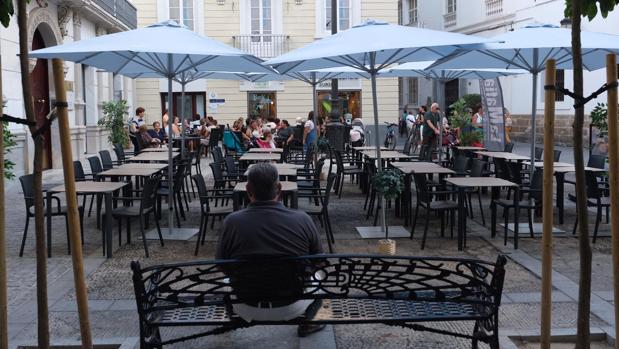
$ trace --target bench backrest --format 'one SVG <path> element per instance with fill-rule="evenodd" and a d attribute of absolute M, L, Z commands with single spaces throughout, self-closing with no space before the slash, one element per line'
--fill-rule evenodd
<path fill-rule="evenodd" d="M 143 320 L 149 313 L 168 308 L 189 307 L 211 304 L 221 304 L 284 301 L 307 299 L 362 298 L 371 299 L 397 299 L 423 301 L 443 301 L 472 303 L 495 311 L 500 304 L 504 278 L 506 258 L 500 254 L 495 263 L 472 259 L 420 257 L 394 257 L 371 255 L 316 255 L 310 256 L 270 259 L 205 261 L 152 266 L 142 269 L 137 261 L 132 262 L 133 279 L 139 315 Z"/>

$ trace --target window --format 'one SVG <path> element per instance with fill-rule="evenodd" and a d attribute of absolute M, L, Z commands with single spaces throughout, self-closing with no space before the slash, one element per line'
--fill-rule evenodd
<path fill-rule="evenodd" d="M 418 21 L 418 8 L 417 3 L 418 5 L 418 0 L 408 0 L 408 8 L 409 20 L 409 24 L 416 24 Z"/>
<path fill-rule="evenodd" d="M 251 0 L 250 18 L 251 26 L 250 28 L 252 37 L 252 42 L 270 42 L 273 31 L 272 26 L 273 28 L 272 11 L 271 0 Z"/>
<path fill-rule="evenodd" d="M 337 19 L 338 17 L 338 31 L 349 29 L 351 25 L 351 7 L 350 0 L 337 0 L 338 2 Z M 325 27 L 326 31 L 331 32 L 331 0 L 325 0 Z"/>
<path fill-rule="evenodd" d="M 277 117 L 277 109 L 276 92 L 248 92 L 248 115 L 252 117 L 260 117 L 264 120 L 271 120 Z"/>
<path fill-rule="evenodd" d="M 177 22 L 186 26 L 191 30 L 194 30 L 194 11 L 193 0 L 169 0 L 169 18 Z"/>
<path fill-rule="evenodd" d="M 407 103 L 415 105 L 418 104 L 418 79 L 416 78 L 410 78 L 408 79 L 407 80 Z"/>
<path fill-rule="evenodd" d="M 557 69 L 556 72 L 556 86 L 560 87 L 561 88 L 565 88 L 565 71 L 562 69 Z M 555 101 L 564 101 L 565 97 L 563 93 L 558 90 L 556 90 L 555 99 Z"/>
<path fill-rule="evenodd" d="M 456 1 L 458 0 L 447 0 L 447 13 L 455 13 L 456 11 Z"/>

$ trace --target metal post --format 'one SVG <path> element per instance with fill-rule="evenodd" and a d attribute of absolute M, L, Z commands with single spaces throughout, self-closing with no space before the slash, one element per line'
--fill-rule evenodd
<path fill-rule="evenodd" d="M 182 88 L 181 93 L 181 118 L 180 116 L 182 134 L 181 141 L 181 155 L 184 159 L 185 153 L 185 140 L 186 134 L 185 119 L 185 89 L 186 85 L 185 74 L 184 72 L 182 75 L 182 80 L 181 84 Z"/>
<path fill-rule="evenodd" d="M 339 122 L 339 117 L 341 113 L 339 106 L 339 92 L 338 90 L 339 86 L 338 79 L 332 79 L 331 82 L 331 120 L 334 121 Z M 337 33 L 338 29 L 338 17 L 337 13 L 338 5 L 338 0 L 331 0 L 331 34 L 333 35 Z"/>
<path fill-rule="evenodd" d="M 168 60 L 167 64 L 168 72 L 168 140 L 169 138 L 168 147 L 168 204 L 169 208 L 168 213 L 168 233 L 172 235 L 174 201 L 173 194 L 173 140 L 172 125 L 174 121 L 173 96 L 173 87 L 172 83 L 173 73 L 173 63 L 172 54 L 168 54 Z"/>
<path fill-rule="evenodd" d="M 381 172 L 383 170 L 382 165 L 381 150 L 379 138 L 379 128 L 378 107 L 377 98 L 376 83 L 376 79 L 377 71 L 375 67 L 375 63 L 376 53 L 372 52 L 370 55 L 370 69 L 372 90 L 373 110 L 375 135 L 377 158 L 377 172 Z M 382 204 L 381 215 L 381 231 L 386 233 L 386 216 L 385 212 L 386 208 L 386 203 L 383 196 L 380 194 L 381 206 Z"/>
<path fill-rule="evenodd" d="M 551 330 L 552 286 L 552 243 L 553 217 L 554 150 L 554 129 L 555 107 L 555 90 L 549 88 L 545 93 L 544 118 L 544 155 L 543 159 L 544 163 L 543 172 L 543 204 L 542 211 L 543 215 L 542 256 L 542 291 L 541 314 L 541 348 L 550 349 Z M 556 76 L 555 69 L 555 60 L 550 59 L 546 63 L 546 70 L 545 85 L 554 85 Z M 533 174 L 530 179 L 532 184 Z M 532 159 L 532 168 L 534 168 Z"/>
<path fill-rule="evenodd" d="M 617 118 L 618 114 L 617 107 L 618 102 L 617 87 L 607 89 L 607 96 L 608 108 L 607 113 L 609 140 L 609 180 L 611 200 L 611 225 L 613 272 L 614 298 L 619 300 L 619 268 L 619 191 L 619 139 L 618 122 Z M 609 54 L 606 56 L 607 76 L 607 85 L 617 81 L 617 63 L 615 54 Z M 615 306 L 615 319 L 619 319 L 619 307 Z M 615 326 L 615 336 L 619 335 L 619 327 Z M 615 348 L 619 347 L 619 343 L 615 341 Z"/>
<path fill-rule="evenodd" d="M 532 65 L 535 70 L 534 70 L 532 78 L 532 105 L 531 120 L 532 126 L 531 131 L 532 135 L 531 146 L 531 162 L 533 163 L 535 160 L 536 129 L 536 120 L 537 98 L 537 94 L 538 68 L 538 57 L 539 53 L 536 47 L 533 52 L 533 63 Z M 530 171 L 530 177 L 532 177 L 534 170 L 534 166 L 531 166 Z"/>

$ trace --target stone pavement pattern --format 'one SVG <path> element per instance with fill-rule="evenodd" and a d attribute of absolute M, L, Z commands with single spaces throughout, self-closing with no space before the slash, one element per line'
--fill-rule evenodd
<path fill-rule="evenodd" d="M 139 333 L 129 266 L 130 261 L 137 259 L 144 265 L 212 258 L 220 222 L 216 222 L 214 231 L 209 228 L 206 244 L 201 249 L 198 257 L 193 256 L 195 241 L 167 241 L 164 249 L 154 241 L 149 241 L 151 258 L 145 259 L 137 227 L 133 228 L 133 244 L 118 247 L 117 229 L 114 225 L 114 258 L 106 261 L 101 255 L 101 233 L 96 228 L 94 215 L 85 221 L 85 241 L 84 248 L 93 336 L 99 339 L 121 339 L 137 337 Z M 494 261 L 499 252 L 509 256 L 500 319 L 500 329 L 505 333 L 535 332 L 539 330 L 540 296 L 540 239 L 531 239 L 523 232 L 519 251 L 514 251 L 512 245 L 503 246 L 501 228 L 497 238 L 491 239 L 488 227 L 481 226 L 478 208 L 475 204 L 475 220 L 468 220 L 469 236 L 466 251 L 457 251 L 457 240 L 440 237 L 439 219 L 432 219 L 425 251 L 419 250 L 422 226 L 418 226 L 414 239 L 398 239 L 398 255 L 413 255 L 474 257 Z M 314 348 L 318 343 L 325 348 L 405 348 L 470 347 L 470 342 L 445 336 L 380 325 L 342 325 L 333 327 L 332 334 L 322 335 L 320 339 L 297 339 L 296 328 L 289 326 L 256 327 L 170 346 L 176 348 L 245 348 L 263 344 L 275 348 Z M 34 229 L 31 223 L 24 257 L 18 258 L 18 253 L 24 224 L 23 201 L 18 183 L 14 182 L 8 186 L 7 201 L 9 272 L 9 327 L 12 344 L 36 340 Z M 48 259 L 48 272 L 51 337 L 53 341 L 68 340 L 79 340 L 79 327 L 73 291 L 71 262 L 66 250 L 66 236 L 63 218 L 54 220 L 53 258 Z M 571 234 L 574 212 L 573 204 L 566 200 L 566 224 L 558 227 L 571 233 L 556 236 L 555 240 L 554 271 L 565 277 L 565 282 L 556 284 L 553 293 L 553 329 L 575 329 L 577 308 L 572 284 L 578 281 L 577 241 Z M 362 209 L 364 197 L 356 186 L 347 180 L 342 198 L 333 197 L 330 212 L 335 235 L 337 252 L 376 253 L 376 241 L 359 239 L 355 226 L 371 225 L 373 219 L 367 220 Z M 602 236 L 594 246 L 593 287 L 600 311 L 592 315 L 591 326 L 598 328 L 613 327 L 607 315 L 612 309 L 612 283 L 610 249 L 610 239 Z M 199 222 L 198 203 L 194 199 L 183 227 L 197 227 Z M 61 172 L 48 170 L 45 175 L 45 183 L 62 183 Z M 395 217 L 393 207 L 388 212 L 389 225 L 401 225 L 403 220 Z M 207 161 L 202 161 L 203 171 L 210 186 L 212 176 Z M 438 327 L 472 326 L 468 323 L 439 324 Z M 600 224 L 601 235 L 608 234 L 608 225 Z M 490 213 L 487 196 L 484 203 L 487 220 Z"/>

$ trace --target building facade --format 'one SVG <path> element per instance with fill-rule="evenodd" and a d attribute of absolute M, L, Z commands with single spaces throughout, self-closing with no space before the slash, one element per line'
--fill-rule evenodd
<path fill-rule="evenodd" d="M 28 6 L 28 30 L 29 48 L 33 50 L 107 34 L 137 28 L 137 11 L 128 0 L 66 0 L 60 1 L 34 0 Z M 96 123 L 102 116 L 101 104 L 116 99 L 126 99 L 131 109 L 134 104 L 134 85 L 131 79 L 102 72 L 92 67 L 65 62 L 65 85 L 67 89 L 71 138 L 74 157 L 78 158 L 87 153 L 94 153 L 109 147 L 106 134 Z M 21 85 L 21 73 L 18 55 L 19 47 L 17 18 L 15 14 L 11 19 L 9 27 L 0 29 L 0 50 L 2 57 L 2 85 L 6 104 L 4 112 L 15 117 L 25 117 Z M 34 108 L 37 120 L 43 120 L 49 113 L 53 104 L 55 93 L 52 75 L 51 60 L 31 59 L 30 64 L 30 75 L 32 83 Z M 28 129 L 20 125 L 10 124 L 10 130 L 16 136 L 17 146 L 8 154 L 8 158 L 16 163 L 15 173 L 19 175 L 31 172 L 31 166 L 34 153 L 34 147 Z M 58 168 L 62 167 L 58 126 L 54 123 L 45 138 L 44 169 Z"/>
<path fill-rule="evenodd" d="M 199 33 L 218 40 L 264 59 L 269 59 L 329 35 L 331 31 L 330 11 L 331 0 L 135 0 L 134 4 L 138 9 L 138 27 L 146 26 L 163 20 L 172 19 L 182 23 Z M 259 115 L 268 118 L 288 119 L 291 124 L 298 117 L 306 118 L 312 107 L 312 90 L 310 85 L 297 81 L 277 81 L 257 83 L 217 80 L 201 80 L 186 85 L 186 117 L 209 114 L 225 125 L 240 117 Z M 338 29 L 344 30 L 371 18 L 394 23 L 398 22 L 397 0 L 338 0 Z M 344 111 L 366 119 L 366 124 L 372 124 L 373 113 L 369 81 L 361 79 L 339 80 L 340 97 L 343 101 Z M 148 121 L 152 122 L 160 118 L 167 103 L 167 82 L 159 79 L 140 79 L 136 81 L 137 96 L 136 103 L 146 109 Z M 398 113 L 398 85 L 396 79 L 379 79 L 378 84 L 379 114 L 383 120 L 396 120 Z M 330 93 L 330 81 L 318 86 L 319 114 L 324 115 L 326 111 L 321 103 Z M 181 104 L 181 86 L 174 85 L 175 108 L 174 115 L 180 116 Z"/>
<path fill-rule="evenodd" d="M 480 36 L 489 37 L 532 24 L 550 24 L 559 26 L 564 17 L 565 2 L 561 0 L 416 0 L 399 0 L 400 20 L 403 24 Z M 516 141 L 530 142 L 532 79 L 530 74 L 514 76 L 501 78 L 505 107 L 510 110 L 514 122 L 513 135 Z M 558 95 L 556 102 L 556 134 L 557 144 L 571 145 L 573 114 L 573 100 L 567 96 Z M 479 93 L 479 81 L 466 79 L 449 81 L 442 92 L 445 97 L 445 108 L 461 96 L 470 93 Z M 582 31 L 602 32 L 619 35 L 619 11 L 614 11 L 605 19 L 599 16 L 591 22 L 583 18 Z M 605 69 L 584 73 L 584 88 L 585 94 L 595 91 L 605 82 Z M 539 75 L 537 90 L 537 111 L 538 143 L 543 136 L 543 122 L 544 100 L 543 94 L 544 74 Z M 425 79 L 418 79 L 418 95 L 425 98 L 410 98 L 424 104 L 427 94 L 433 95 L 433 82 Z M 558 70 L 557 81 L 573 91 L 573 76 L 570 70 Z M 400 100 L 405 102 L 408 91 L 406 82 L 400 92 Z M 585 110 L 587 114 L 595 107 L 596 101 L 586 104 Z M 606 94 L 598 96 L 598 102 L 606 102 Z M 589 129 L 587 124 L 583 133 L 588 137 Z"/>

